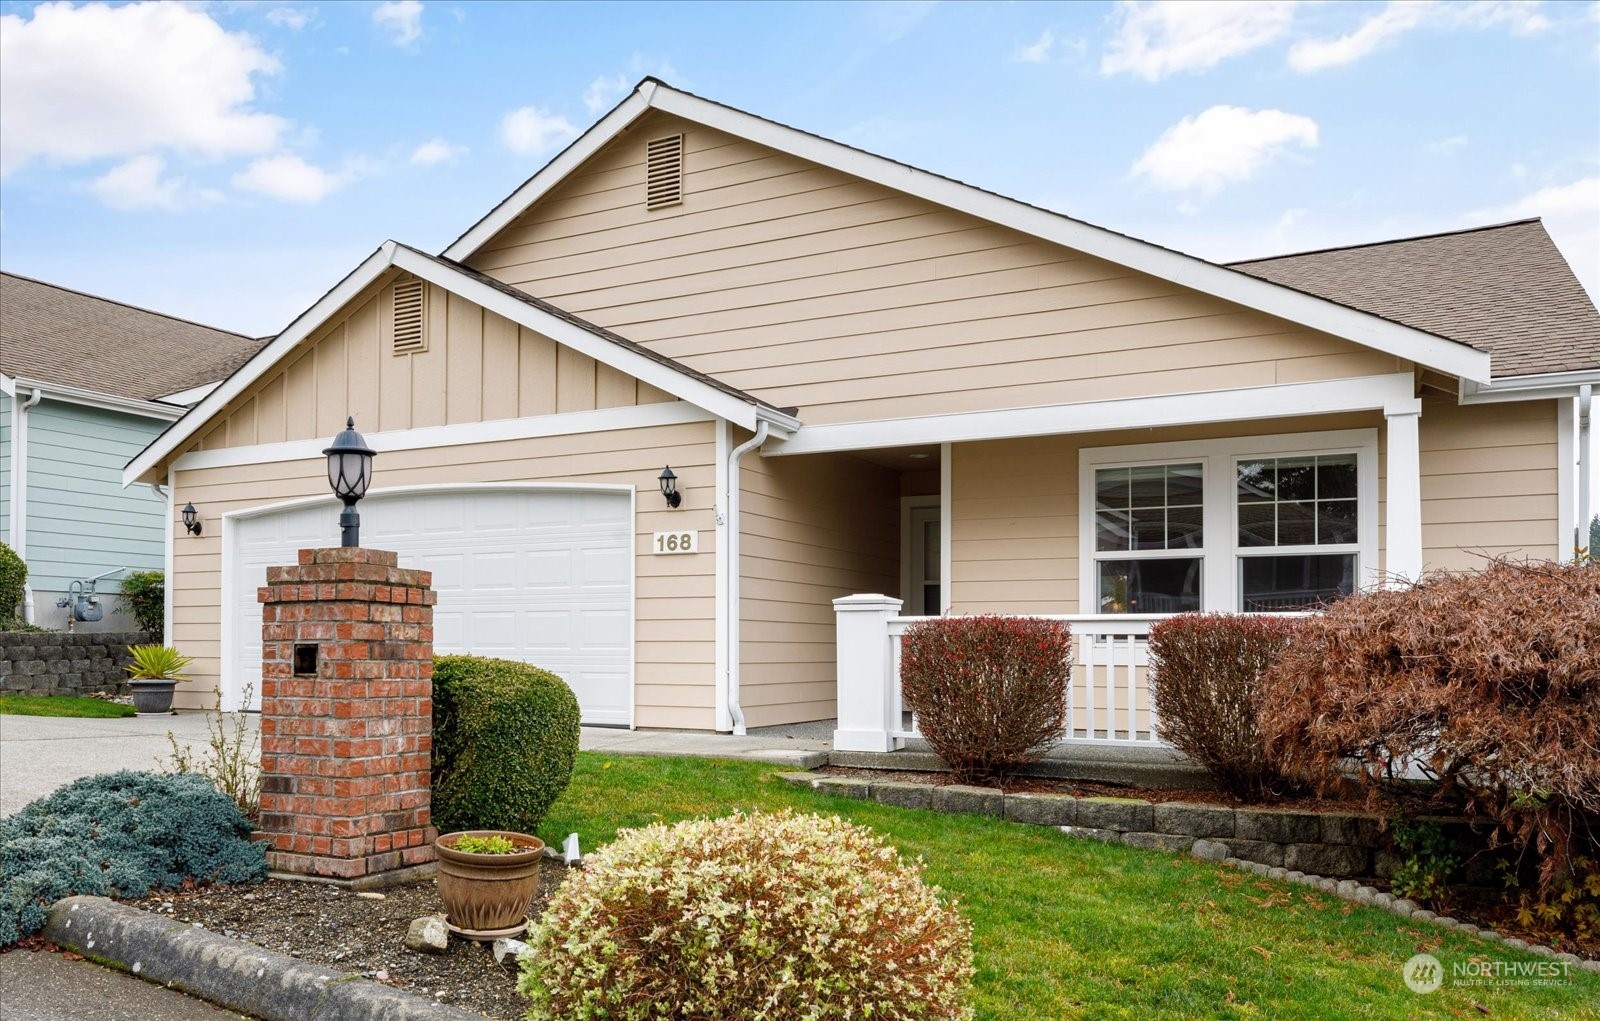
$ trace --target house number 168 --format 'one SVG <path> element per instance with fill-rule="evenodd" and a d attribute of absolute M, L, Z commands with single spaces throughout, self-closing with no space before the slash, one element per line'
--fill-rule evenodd
<path fill-rule="evenodd" d="M 698 552 L 698 531 L 684 531 L 680 532 L 654 532 L 654 554 L 658 555 L 667 554 L 690 554 Z"/>

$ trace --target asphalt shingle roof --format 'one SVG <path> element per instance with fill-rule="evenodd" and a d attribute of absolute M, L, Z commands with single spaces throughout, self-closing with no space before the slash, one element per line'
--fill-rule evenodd
<path fill-rule="evenodd" d="M 0 371 L 7 375 L 77 387 L 100 393 L 148 401 L 225 378 L 258 351 L 266 341 L 194 323 L 10 273 L 0 273 Z"/>
<path fill-rule="evenodd" d="M 1232 263 L 1233 269 L 1387 318 L 1491 353 L 1494 378 L 1600 368 L 1600 314 L 1537 218 L 1455 232 Z"/>

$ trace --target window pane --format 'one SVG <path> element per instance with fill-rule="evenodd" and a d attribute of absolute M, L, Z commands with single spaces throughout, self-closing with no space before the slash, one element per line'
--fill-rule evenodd
<path fill-rule="evenodd" d="M 1199 558 L 1104 561 L 1099 562 L 1099 613 L 1172 613 L 1194 611 L 1200 608 L 1201 562 Z"/>
<path fill-rule="evenodd" d="M 1315 521 L 1316 523 L 1315 504 L 1310 502 L 1294 503 L 1285 502 L 1277 505 L 1278 512 L 1277 523 L 1277 546 L 1314 545 L 1316 541 Z"/>
<path fill-rule="evenodd" d="M 1141 509 L 1133 511 L 1134 549 L 1143 550 L 1158 550 L 1166 548 L 1166 531 L 1163 511 L 1159 508 Z"/>
<path fill-rule="evenodd" d="M 1125 510 L 1110 511 L 1102 510 L 1096 514 L 1096 551 L 1124 551 L 1130 548 L 1130 535 L 1128 515 Z"/>
<path fill-rule="evenodd" d="M 1351 593 L 1354 589 L 1356 558 L 1354 554 L 1241 557 L 1241 609 L 1245 612 L 1267 612 L 1309 609 Z"/>
<path fill-rule="evenodd" d="M 1318 502 L 1318 544 L 1342 544 L 1358 542 L 1357 518 L 1357 502 L 1352 500 Z"/>
<path fill-rule="evenodd" d="M 1167 547 L 1174 549 L 1199 549 L 1204 545 L 1202 523 L 1203 509 L 1199 506 L 1170 508 L 1167 513 Z"/>
<path fill-rule="evenodd" d="M 1129 469 L 1130 475 L 1131 507 L 1159 507 L 1165 504 L 1165 486 L 1166 466 L 1153 466 L 1137 467 Z"/>
<path fill-rule="evenodd" d="M 1301 501 L 1314 499 L 1316 495 L 1316 458 L 1278 458 L 1277 463 L 1277 499 L 1281 501 Z"/>
<path fill-rule="evenodd" d="M 1269 461 L 1241 461 L 1237 467 L 1237 489 L 1239 504 L 1272 500 L 1275 489 L 1275 462 Z"/>
<path fill-rule="evenodd" d="M 1246 547 L 1271 546 L 1275 544 L 1275 507 L 1272 503 L 1243 505 L 1238 508 L 1239 522 L 1239 545 Z"/>
<path fill-rule="evenodd" d="M 1357 495 L 1356 459 L 1354 455 L 1319 456 L 1317 467 L 1317 498 L 1322 500 L 1335 499 L 1355 499 Z"/>
<path fill-rule="evenodd" d="M 1123 508 L 1129 507 L 1128 482 L 1128 468 L 1113 468 L 1111 469 L 1097 469 L 1096 474 L 1096 495 L 1097 503 L 1104 506 Z"/>
<path fill-rule="evenodd" d="M 1167 494 L 1166 501 L 1168 506 L 1197 506 L 1203 503 L 1202 482 L 1202 468 L 1200 464 L 1169 465 L 1167 477 Z"/>

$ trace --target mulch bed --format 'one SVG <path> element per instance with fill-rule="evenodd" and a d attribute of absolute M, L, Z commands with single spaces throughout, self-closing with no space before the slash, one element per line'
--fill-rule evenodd
<path fill-rule="evenodd" d="M 412 919 L 444 911 L 432 878 L 375 891 L 382 899 L 316 883 L 270 879 L 260 884 L 195 888 L 154 893 L 129 904 L 182 922 L 197 923 L 214 932 L 309 962 L 352 973 L 500 1021 L 520 1021 L 528 1003 L 515 992 L 516 968 L 504 969 L 493 958 L 491 946 L 452 936 L 448 952 L 436 956 L 407 950 L 403 941 Z M 529 910 L 537 918 L 549 897 L 565 880 L 568 870 L 561 862 L 546 858 L 541 864 L 540 887 Z"/>

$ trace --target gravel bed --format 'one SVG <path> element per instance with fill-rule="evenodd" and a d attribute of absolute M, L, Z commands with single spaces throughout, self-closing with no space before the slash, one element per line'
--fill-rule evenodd
<path fill-rule="evenodd" d="M 500 1021 L 521 1021 L 528 1003 L 515 992 L 515 969 L 506 970 L 495 962 L 490 945 L 452 936 L 449 951 L 436 956 L 406 950 L 403 938 L 412 919 L 444 911 L 432 878 L 363 894 L 315 883 L 271 879 L 259 884 L 158 892 L 129 904 L 309 962 L 357 974 Z M 536 918 L 551 894 L 566 879 L 567 867 L 547 857 L 541 864 L 541 884 L 529 912 Z"/>

